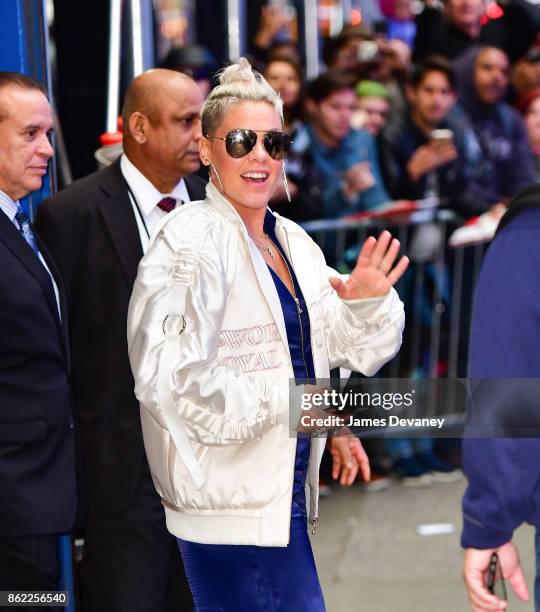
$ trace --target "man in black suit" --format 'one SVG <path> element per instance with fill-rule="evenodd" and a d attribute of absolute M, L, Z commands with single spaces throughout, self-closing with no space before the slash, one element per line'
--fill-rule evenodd
<path fill-rule="evenodd" d="M 58 264 L 66 287 L 70 319 L 75 401 L 81 422 L 88 493 L 88 514 L 81 574 L 82 612 L 138 612 L 191 611 L 192 606 L 175 539 L 166 530 L 163 508 L 152 483 L 144 451 L 138 403 L 134 394 L 134 382 L 129 364 L 126 331 L 128 305 L 139 262 L 148 245 L 151 233 L 168 211 L 186 201 L 204 199 L 204 182 L 191 176 L 199 167 L 198 142 L 201 137 L 200 112 L 203 98 L 195 82 L 185 75 L 157 68 L 137 77 L 127 90 L 123 113 L 123 156 L 112 165 L 72 184 L 40 207 L 36 226 Z"/>
<path fill-rule="evenodd" d="M 72 530 L 76 513 L 75 428 L 69 378 L 69 351 L 63 295 L 60 278 L 52 261 L 34 233 L 19 200 L 40 187 L 53 151 L 49 139 L 53 123 L 51 110 L 42 86 L 38 82 L 16 73 L 0 72 L 0 260 L 2 264 L 0 281 L 0 590 L 56 590 L 59 576 L 57 545 L 58 534 Z"/>

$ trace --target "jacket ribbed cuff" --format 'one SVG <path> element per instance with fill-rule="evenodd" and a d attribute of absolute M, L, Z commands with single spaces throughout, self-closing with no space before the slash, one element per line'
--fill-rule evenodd
<path fill-rule="evenodd" d="M 479 523 L 464 516 L 463 519 L 463 527 L 461 537 L 461 547 L 466 548 L 487 549 L 496 548 L 508 542 L 512 539 L 512 532 L 494 530 L 480 524 Z"/>
<path fill-rule="evenodd" d="M 341 301 L 357 315 L 361 315 L 363 317 L 372 317 L 386 301 L 392 299 L 391 296 L 393 289 L 391 289 L 387 295 L 381 297 L 353 299 Z"/>

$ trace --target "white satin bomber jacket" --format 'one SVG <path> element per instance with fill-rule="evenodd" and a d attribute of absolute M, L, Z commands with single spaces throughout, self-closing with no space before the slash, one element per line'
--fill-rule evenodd
<path fill-rule="evenodd" d="M 289 430 L 289 381 L 294 378 L 281 305 L 271 274 L 234 207 L 209 183 L 204 201 L 187 204 L 166 216 L 156 232 L 146 254 L 140 263 L 128 313 L 129 356 L 135 380 L 135 393 L 140 403 L 144 443 L 153 481 L 164 505 L 168 530 L 181 539 L 203 543 L 284 546 L 288 545 L 296 441 Z M 276 234 L 295 271 L 308 308 L 314 366 L 317 378 L 328 378 L 330 368 L 343 367 L 371 375 L 396 354 L 400 346 L 404 320 L 403 306 L 393 288 L 384 298 L 341 301 L 327 279 L 338 274 L 327 267 L 321 250 L 298 225 L 277 215 Z M 310 521 L 317 522 L 319 464 L 326 439 L 313 438 L 306 488 Z"/>

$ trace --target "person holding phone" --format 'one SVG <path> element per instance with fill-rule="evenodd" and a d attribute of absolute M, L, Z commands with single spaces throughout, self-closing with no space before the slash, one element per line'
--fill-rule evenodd
<path fill-rule="evenodd" d="M 405 115 L 390 122 L 383 131 L 381 137 L 381 153 L 383 176 L 391 196 L 395 199 L 421 199 L 434 196 L 441 200 L 441 204 L 454 210 L 464 217 L 469 217 L 484 211 L 488 204 L 475 196 L 474 186 L 468 170 L 474 163 L 475 152 L 479 156 L 480 150 L 473 133 L 464 120 L 459 122 L 449 114 L 456 101 L 456 90 L 455 75 L 449 62 L 441 57 L 433 56 L 416 65 L 409 80 L 406 90 L 409 105 Z"/>
<path fill-rule="evenodd" d="M 458 155 L 454 141 L 453 131 L 449 129 L 435 129 L 427 134 L 428 139 L 426 143 L 418 148 L 411 157 L 407 165 L 407 172 L 413 181 L 418 181 L 421 177 L 425 176 L 457 159 Z"/>
<path fill-rule="evenodd" d="M 493 552 L 498 555 L 502 576 L 519 599 L 529 601 L 529 592 L 517 548 L 513 542 L 513 532 L 525 522 L 536 527 L 535 547 L 536 551 L 535 610 L 540 611 L 540 440 L 538 436 L 538 393 L 535 387 L 540 379 L 540 363 L 538 322 L 539 296 L 538 288 L 540 217 L 540 185 L 529 187 L 510 202 L 508 211 L 501 221 L 495 238 L 486 254 L 476 287 L 470 342 L 469 377 L 473 383 L 485 381 L 486 396 L 475 394 L 471 422 L 488 422 L 489 429 L 480 430 L 475 437 L 470 429 L 463 441 L 463 464 L 468 483 L 462 502 L 463 520 L 461 543 L 465 551 L 463 576 L 473 612 L 507 609 L 507 601 L 488 590 L 488 574 Z M 510 418 L 520 429 L 520 437 L 493 437 L 493 432 Z M 506 419 L 493 421 L 493 414 Z"/>

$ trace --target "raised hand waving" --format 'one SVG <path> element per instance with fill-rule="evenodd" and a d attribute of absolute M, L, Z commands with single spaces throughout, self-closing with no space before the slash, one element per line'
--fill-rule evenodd
<path fill-rule="evenodd" d="M 396 239 L 392 239 L 390 232 L 384 230 L 377 240 L 373 235 L 366 240 L 360 252 L 355 266 L 348 279 L 344 281 L 339 278 L 333 277 L 328 280 L 341 299 L 352 299 L 382 297 L 386 295 L 390 289 L 401 277 L 408 267 L 409 259 L 405 256 L 401 257 L 398 262 L 394 265 L 400 249 L 400 242 Z"/>

